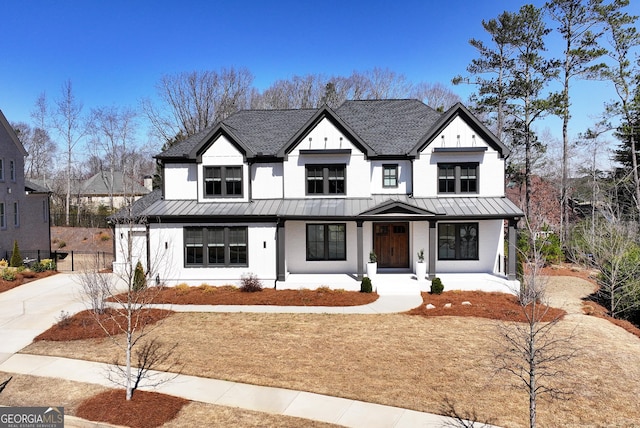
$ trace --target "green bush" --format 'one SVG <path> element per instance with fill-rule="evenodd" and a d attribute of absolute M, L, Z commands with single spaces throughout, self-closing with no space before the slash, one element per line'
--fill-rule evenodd
<path fill-rule="evenodd" d="M 2 272 L 2 279 L 6 281 L 14 281 L 16 278 L 16 274 L 14 270 L 9 268 L 5 268 Z"/>
<path fill-rule="evenodd" d="M 263 287 L 262 283 L 255 274 L 252 273 L 242 274 L 241 281 L 240 291 L 244 292 L 257 292 L 262 291 Z"/>
<path fill-rule="evenodd" d="M 444 286 L 440 278 L 437 277 L 432 280 L 430 291 L 431 289 L 431 294 L 440 294 L 444 291 Z"/>
<path fill-rule="evenodd" d="M 146 278 L 143 267 L 140 261 L 138 261 L 135 268 L 133 282 L 133 291 L 140 291 L 144 290 L 147 286 Z"/>
<path fill-rule="evenodd" d="M 13 250 L 12 255 L 10 259 L 10 266 L 13 267 L 19 267 L 23 266 L 23 261 L 18 245 L 17 240 L 14 240 Z"/>
<path fill-rule="evenodd" d="M 362 280 L 361 285 L 360 292 L 366 293 L 370 293 L 373 291 L 371 279 L 368 277 L 364 277 Z"/>

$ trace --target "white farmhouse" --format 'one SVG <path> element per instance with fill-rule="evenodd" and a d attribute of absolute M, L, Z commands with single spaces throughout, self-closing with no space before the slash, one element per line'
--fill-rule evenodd
<path fill-rule="evenodd" d="M 377 255 L 377 283 L 403 275 L 423 285 L 436 276 L 457 278 L 460 287 L 486 288 L 495 283 L 504 288 L 515 285 L 515 224 L 524 213 L 505 197 L 504 182 L 505 159 L 510 151 L 460 103 L 442 114 L 416 100 L 347 101 L 337 109 L 249 110 L 239 112 L 156 156 L 163 173 L 163 189 L 142 199 L 132 208 L 138 224 L 116 224 L 116 270 L 141 260 L 151 275 L 168 284 L 237 284 L 242 275 L 251 272 L 266 284 L 281 288 L 316 287 L 322 285 L 357 289 L 372 251 Z M 428 278 L 414 278 L 418 251 L 424 250 Z"/>

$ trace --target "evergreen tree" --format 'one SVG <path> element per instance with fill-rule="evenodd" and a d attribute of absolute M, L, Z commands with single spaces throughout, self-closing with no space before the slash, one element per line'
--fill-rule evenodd
<path fill-rule="evenodd" d="M 23 260 L 21 255 L 20 252 L 17 240 L 14 240 L 12 255 L 10 259 L 10 264 L 8 264 L 12 267 L 19 267 L 23 266 Z"/>

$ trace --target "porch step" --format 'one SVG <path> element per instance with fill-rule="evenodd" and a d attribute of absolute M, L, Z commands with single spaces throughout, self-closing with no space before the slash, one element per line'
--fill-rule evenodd
<path fill-rule="evenodd" d="M 413 275 L 402 274 L 379 274 L 372 277 L 372 285 L 379 295 L 419 295 L 421 291 L 425 291 L 429 289 L 431 283 L 427 281 L 417 281 Z"/>

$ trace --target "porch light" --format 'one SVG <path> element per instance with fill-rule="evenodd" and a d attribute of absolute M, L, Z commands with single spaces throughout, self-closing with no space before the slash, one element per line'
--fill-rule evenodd
<path fill-rule="evenodd" d="M 460 135 L 457 135 L 457 147 L 460 147 L 461 145 Z"/>
<path fill-rule="evenodd" d="M 445 147 L 445 137 L 443 134 L 441 137 L 441 147 Z"/>
<path fill-rule="evenodd" d="M 327 142 L 328 138 L 326 136 L 324 139 L 324 147 L 326 150 L 327 146 Z"/>
<path fill-rule="evenodd" d="M 311 149 L 312 139 L 312 137 L 309 137 L 309 149 Z"/>
<path fill-rule="evenodd" d="M 476 145 L 476 137 L 474 133 L 472 136 L 472 147 L 475 147 Z"/>

